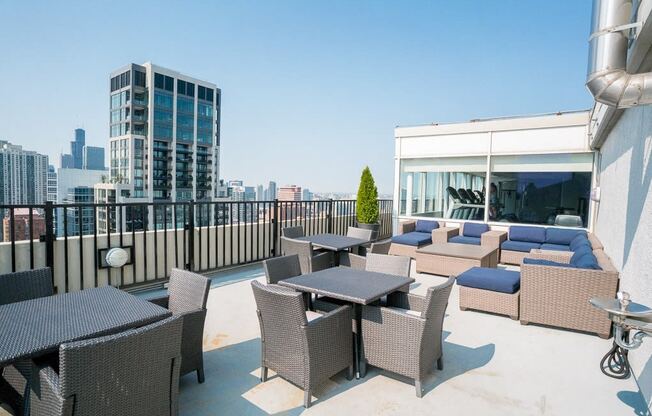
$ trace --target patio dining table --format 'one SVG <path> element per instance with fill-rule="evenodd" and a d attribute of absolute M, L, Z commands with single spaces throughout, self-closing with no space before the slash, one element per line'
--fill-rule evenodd
<path fill-rule="evenodd" d="M 36 357 L 58 350 L 59 345 L 63 343 L 117 333 L 132 328 L 143 326 L 171 316 L 168 310 L 113 287 L 107 286 L 13 303 L 0 306 L 0 368 L 22 359 Z"/>
<path fill-rule="evenodd" d="M 345 251 L 358 246 L 369 243 L 368 240 L 346 236 L 328 233 L 321 233 L 323 234 L 318 234 L 296 238 L 297 240 L 310 241 L 313 246 L 326 250 L 335 252 L 335 261 L 336 265 L 339 265 L 339 259 L 338 252 Z"/>
<path fill-rule="evenodd" d="M 361 319 L 361 307 L 377 301 L 383 297 L 414 282 L 413 278 L 382 273 L 354 269 L 346 267 L 333 267 L 316 272 L 282 280 L 277 284 L 300 291 L 325 296 L 343 301 L 351 304 L 354 311 L 354 316 L 356 324 L 356 333 L 354 339 L 354 355 L 356 370 L 359 377 L 364 377 L 366 372 L 362 340 Z"/>

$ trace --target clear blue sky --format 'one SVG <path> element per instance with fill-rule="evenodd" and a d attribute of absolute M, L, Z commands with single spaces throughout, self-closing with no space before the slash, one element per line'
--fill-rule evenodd
<path fill-rule="evenodd" d="M 590 108 L 592 101 L 584 86 L 591 1 L 583 0 L 331 1 L 241 1 L 219 2 L 115 1 L 43 2 L 0 0 L 0 38 L 3 44 L 0 65 L 0 138 L 49 154 L 55 161 L 60 150 L 67 150 L 75 126 L 86 127 L 89 145 L 108 145 L 108 75 L 111 70 L 131 62 L 140 63 L 150 61 L 217 84 L 223 91 L 221 176 L 227 179 L 239 178 L 252 185 L 274 178 L 279 184 L 296 183 L 318 191 L 355 191 L 361 169 L 368 163 L 376 178 L 380 192 L 391 193 L 393 181 L 393 127 L 400 125 L 466 120 L 476 118 Z"/>

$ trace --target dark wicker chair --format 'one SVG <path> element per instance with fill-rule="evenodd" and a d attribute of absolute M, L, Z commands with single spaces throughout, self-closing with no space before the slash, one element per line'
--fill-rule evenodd
<path fill-rule="evenodd" d="M 302 226 L 296 226 L 292 227 L 288 227 L 282 228 L 282 236 L 284 237 L 291 238 L 295 238 L 304 237 L 305 234 Z"/>
<path fill-rule="evenodd" d="M 389 250 L 391 245 L 391 240 L 389 239 L 384 241 L 371 243 L 370 249 L 367 251 L 369 252 L 377 254 L 389 254 Z"/>
<path fill-rule="evenodd" d="M 301 275 L 301 268 L 298 255 L 295 254 L 291 255 L 271 258 L 263 261 L 263 265 L 268 285 L 269 284 L 276 284 L 281 280 Z"/>
<path fill-rule="evenodd" d="M 199 384 L 204 382 L 203 351 L 203 332 L 205 319 L 207 311 L 206 306 L 210 285 L 210 279 L 196 273 L 178 269 L 172 269 L 168 289 L 168 295 L 160 298 L 150 299 L 150 301 L 170 310 L 174 316 L 183 316 L 183 340 L 181 348 L 182 357 L 181 368 L 181 376 L 196 370 Z"/>
<path fill-rule="evenodd" d="M 289 255 L 294 254 L 298 255 L 301 267 L 302 274 L 311 273 L 331 267 L 333 264 L 333 253 L 329 251 L 325 252 L 317 253 L 313 249 L 312 243 L 308 241 L 298 240 L 285 237 L 281 237 L 282 255 Z"/>
<path fill-rule="evenodd" d="M 363 239 L 367 241 L 371 241 L 373 232 L 372 230 L 368 230 L 355 227 L 349 226 L 347 230 L 347 236 L 350 237 L 356 238 Z"/>
<path fill-rule="evenodd" d="M 178 394 L 181 353 L 182 318 L 172 317 L 143 327 L 108 336 L 63 344 L 59 348 L 58 365 L 36 360 L 33 364 L 30 400 L 30 414 L 34 416 L 161 415 L 178 415 Z"/>
<path fill-rule="evenodd" d="M 261 381 L 266 382 L 268 369 L 272 369 L 281 377 L 304 389 L 304 407 L 309 407 L 311 403 L 311 392 L 324 381 L 348 367 L 348 377 L 352 378 L 353 370 L 352 337 L 351 330 L 351 310 L 349 306 L 343 306 L 308 321 L 302 294 L 277 285 L 265 285 L 253 280 L 251 284 L 256 302 L 261 334 Z"/>
<path fill-rule="evenodd" d="M 1 305 L 54 295 L 54 290 L 51 272 L 49 268 L 42 268 L 28 271 L 24 271 L 0 275 L 0 305 Z M 31 364 L 29 360 L 24 360 L 4 368 L 0 368 L 0 402 L 10 407 L 15 414 L 23 414 L 25 400 L 28 395 L 27 386 L 30 377 Z"/>
<path fill-rule="evenodd" d="M 451 276 L 444 284 L 429 288 L 425 297 L 403 292 L 394 292 L 388 296 L 388 306 L 363 306 L 361 323 L 364 354 L 368 364 L 414 379 L 417 398 L 422 396 L 422 381 L 433 368 L 436 361 L 438 369 L 443 369 L 442 354 L 442 326 L 449 297 L 455 278 Z"/>

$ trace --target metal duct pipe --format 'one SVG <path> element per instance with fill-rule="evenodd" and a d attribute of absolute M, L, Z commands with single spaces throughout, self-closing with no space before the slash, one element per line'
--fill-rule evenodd
<path fill-rule="evenodd" d="M 589 62 L 586 86 L 597 101 L 613 107 L 622 108 L 632 107 L 641 104 L 652 104 L 652 73 L 630 74 L 626 72 L 628 44 L 627 30 L 639 25 L 631 23 L 632 0 L 593 0 L 592 33 L 590 39 Z"/>

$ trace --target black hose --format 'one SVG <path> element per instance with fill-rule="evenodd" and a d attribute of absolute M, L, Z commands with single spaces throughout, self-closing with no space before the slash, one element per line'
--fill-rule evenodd
<path fill-rule="evenodd" d="M 608 376 L 617 379 L 625 379 L 629 378 L 631 374 L 631 370 L 628 358 L 628 350 L 622 348 L 614 341 L 612 348 L 609 351 L 602 359 L 600 363 L 601 371 Z M 629 331 L 624 331 L 623 336 L 624 342 L 629 342 Z"/>

